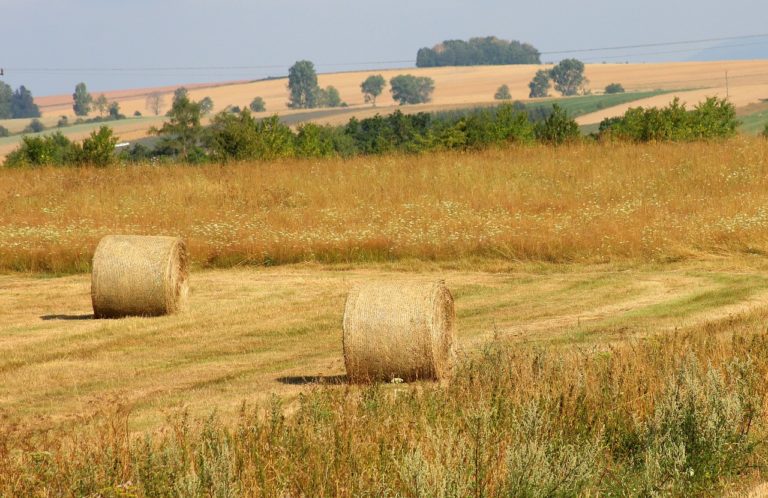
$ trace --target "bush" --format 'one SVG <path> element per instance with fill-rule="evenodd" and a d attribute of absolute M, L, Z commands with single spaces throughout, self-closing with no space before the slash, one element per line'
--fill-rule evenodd
<path fill-rule="evenodd" d="M 27 127 L 25 127 L 22 133 L 38 133 L 44 131 L 45 127 L 43 123 L 38 119 L 33 119 Z"/>
<path fill-rule="evenodd" d="M 390 81 L 391 92 L 394 100 L 398 102 L 400 105 L 426 103 L 431 100 L 431 96 L 434 90 L 434 81 L 428 77 L 418 77 L 409 75 L 400 75 L 393 78 Z"/>
<path fill-rule="evenodd" d="M 11 135 L 9 130 L 3 126 L 0 125 L 0 137 L 7 137 Z"/>
<path fill-rule="evenodd" d="M 5 167 L 34 167 L 50 165 L 68 165 L 76 162 L 77 154 L 77 149 L 72 142 L 59 132 L 50 135 L 40 136 L 27 136 L 23 137 L 21 145 L 7 156 L 4 163 Z"/>
<path fill-rule="evenodd" d="M 510 100 L 512 97 L 508 85 L 504 84 L 497 89 L 493 99 L 500 100 Z"/>
<path fill-rule="evenodd" d="M 138 110 L 136 110 L 133 115 L 135 117 L 141 117 L 142 115 L 142 113 Z"/>
<path fill-rule="evenodd" d="M 763 137 L 768 138 L 768 123 L 766 123 L 764 128 L 762 134 Z M 2 136 L 1 133 L 1 129 L 0 132 L 0 136 Z M 1 126 L 0 128 L 2 128 Z"/>
<path fill-rule="evenodd" d="M 621 84 L 617 83 L 611 83 L 605 87 L 605 94 L 612 94 L 623 93 L 626 91 L 625 90 Z"/>
<path fill-rule="evenodd" d="M 84 140 L 78 151 L 77 164 L 87 164 L 100 167 L 107 166 L 115 161 L 115 146 L 118 140 L 114 137 L 112 129 L 106 126 L 101 126 L 99 130 L 91 133 L 89 137 Z"/>
<path fill-rule="evenodd" d="M 69 125 L 68 118 L 69 117 L 62 115 L 64 116 L 60 116 L 60 118 L 57 123 L 57 127 L 60 128 L 65 127 Z"/>
<path fill-rule="evenodd" d="M 256 112 L 265 112 L 266 108 L 265 103 L 262 97 L 255 97 L 251 102 L 249 107 L 251 111 Z"/>
<path fill-rule="evenodd" d="M 600 134 L 614 138 L 639 142 L 658 141 L 686 141 L 730 137 L 735 134 L 739 123 L 737 119 L 734 106 L 726 100 L 713 97 L 697 105 L 691 112 L 676 98 L 665 108 L 630 108 L 622 118 L 605 120 L 600 124 Z"/>
<path fill-rule="evenodd" d="M 281 123 L 278 116 L 274 116 L 258 121 L 253 118 L 249 110 L 244 110 L 238 114 L 221 112 L 215 116 L 208 134 L 207 144 L 209 149 L 211 158 L 222 161 L 235 160 L 270 160 L 294 156 L 294 135 L 289 127 Z"/>
<path fill-rule="evenodd" d="M 580 134 L 578 125 L 573 119 L 569 117 L 566 111 L 554 103 L 552 113 L 542 122 L 536 124 L 535 131 L 536 138 L 541 141 L 550 144 L 557 145 L 578 140 L 580 138 Z"/>
<path fill-rule="evenodd" d="M 339 92 L 336 88 L 332 86 L 328 86 L 327 88 L 318 90 L 317 101 L 317 105 L 320 107 L 340 107 L 342 103 Z"/>

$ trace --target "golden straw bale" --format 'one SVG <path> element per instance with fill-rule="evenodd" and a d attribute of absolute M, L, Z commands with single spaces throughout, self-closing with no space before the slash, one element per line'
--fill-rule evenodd
<path fill-rule="evenodd" d="M 455 315 L 452 295 L 442 281 L 380 281 L 367 283 L 352 290 L 347 298 L 343 320 L 343 344 L 345 363 L 348 378 L 354 382 L 379 380 L 388 381 L 399 378 L 405 380 L 430 379 L 438 380 L 449 376 L 453 360 L 453 342 Z"/>
<path fill-rule="evenodd" d="M 183 240 L 175 237 L 111 235 L 103 237 L 95 251 L 92 266 L 92 283 L 91 292 L 95 318 L 112 318 L 128 316 L 156 316 L 174 313 L 184 308 L 188 292 L 188 255 L 186 246 Z"/>

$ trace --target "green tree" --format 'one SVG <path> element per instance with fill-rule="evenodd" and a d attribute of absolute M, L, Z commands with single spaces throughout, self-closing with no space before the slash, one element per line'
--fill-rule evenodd
<path fill-rule="evenodd" d="M 621 84 L 617 83 L 611 83 L 605 87 L 605 94 L 612 94 L 623 93 L 626 91 L 625 90 Z"/>
<path fill-rule="evenodd" d="M 292 108 L 302 108 L 307 109 L 317 107 L 317 99 L 319 91 L 317 76 L 314 65 L 311 61 L 303 60 L 295 63 L 289 70 L 289 75 L 288 88 L 290 92 L 290 99 L 288 106 Z"/>
<path fill-rule="evenodd" d="M 571 96 L 576 95 L 584 90 L 588 81 L 584 75 L 584 64 L 580 61 L 576 59 L 564 59 L 550 70 L 550 76 L 554 83 L 555 89 L 565 96 Z"/>
<path fill-rule="evenodd" d="M 538 70 L 529 85 L 530 90 L 529 97 L 532 98 L 540 98 L 549 96 L 549 89 L 551 85 L 549 72 L 545 70 Z"/>
<path fill-rule="evenodd" d="M 99 113 L 102 117 L 109 109 L 109 102 L 104 94 L 100 94 L 93 102 L 95 108 Z"/>
<path fill-rule="evenodd" d="M 176 100 L 183 99 L 189 99 L 188 90 L 184 87 L 179 87 L 174 91 L 173 98 L 174 103 Z"/>
<path fill-rule="evenodd" d="M 73 109 L 77 117 L 78 116 L 86 116 L 90 111 L 93 100 L 92 96 L 87 90 L 85 82 L 81 82 L 76 85 L 75 91 L 73 94 Z"/>
<path fill-rule="evenodd" d="M 111 102 L 108 106 L 108 114 L 111 119 L 123 119 L 124 117 L 120 112 L 120 107 L 118 102 Z"/>
<path fill-rule="evenodd" d="M 342 105 L 342 103 L 339 92 L 334 86 L 329 86 L 324 89 L 320 89 L 318 92 L 317 101 L 317 105 L 320 107 L 338 107 Z"/>
<path fill-rule="evenodd" d="M 499 100 L 509 100 L 512 98 L 508 85 L 504 84 L 497 89 L 497 91 L 494 96 L 494 99 Z"/>
<path fill-rule="evenodd" d="M 428 77 L 418 77 L 408 74 L 404 75 L 398 75 L 390 80 L 390 87 L 393 99 L 401 105 L 425 103 L 429 102 L 434 89 L 434 81 Z"/>
<path fill-rule="evenodd" d="M 32 94 L 26 87 L 22 85 L 13 93 L 11 106 L 13 118 L 36 118 L 41 116 L 38 106 L 34 102 Z"/>
<path fill-rule="evenodd" d="M 265 103 L 262 97 L 255 97 L 250 104 L 249 107 L 252 112 L 265 112 L 266 108 Z"/>
<path fill-rule="evenodd" d="M 213 111 L 214 105 L 213 101 L 210 97 L 206 96 L 199 102 L 202 116 L 204 116 L 209 114 Z"/>
<path fill-rule="evenodd" d="M 162 146 L 179 156 L 184 160 L 190 160 L 197 156 L 199 152 L 198 147 L 202 133 L 200 104 L 192 101 L 185 94 L 174 98 L 172 107 L 168 114 L 169 119 L 160 129 L 152 128 L 150 132 L 162 137 Z"/>
<path fill-rule="evenodd" d="M 13 91 L 11 87 L 3 82 L 0 82 L 0 119 L 11 119 L 13 116 L 12 104 L 13 100 Z"/>
<path fill-rule="evenodd" d="M 386 85 L 386 81 L 382 75 L 370 75 L 361 85 L 361 90 L 364 96 L 364 101 L 367 103 L 372 103 L 375 108 L 376 105 L 376 99 L 382 93 L 384 88 Z"/>
<path fill-rule="evenodd" d="M 10 131 L 6 128 L 4 126 L 0 126 L 0 138 L 10 136 Z"/>

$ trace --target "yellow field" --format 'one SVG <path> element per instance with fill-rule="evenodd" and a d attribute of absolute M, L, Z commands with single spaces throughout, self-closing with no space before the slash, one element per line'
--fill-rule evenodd
<path fill-rule="evenodd" d="M 530 460 L 530 443 L 562 445 L 570 460 L 633 476 L 636 462 L 659 462 L 660 474 L 643 474 L 652 489 L 724 489 L 736 490 L 765 478 L 751 462 L 763 460 L 766 450 L 741 437 L 742 423 L 749 425 L 756 441 L 765 437 L 765 390 L 768 299 L 768 141 L 743 137 L 727 141 L 695 144 L 594 144 L 565 147 L 515 147 L 472 152 L 227 165 L 1 170 L 0 183 L 0 491 L 13 495 L 118 496 L 126 490 L 150 497 L 161 483 L 205 483 L 243 490 L 243 496 L 302 495 L 360 495 L 364 489 L 381 490 L 389 469 L 411 469 L 414 447 L 426 455 L 415 468 L 431 481 L 461 475 L 475 453 L 485 451 L 495 470 L 485 482 L 489 496 L 500 494 L 517 457 L 525 468 L 549 468 L 546 460 Z M 456 302 L 459 372 L 452 382 L 357 387 L 346 383 L 341 344 L 344 299 L 352 285 L 372 279 L 445 279 Z M 189 311 L 175 316 L 94 321 L 90 301 L 89 261 L 98 239 L 106 233 L 169 234 L 187 238 L 193 258 Z M 689 436 L 649 430 L 678 423 L 726 445 L 692 449 L 708 457 L 693 475 L 684 465 L 672 485 L 663 472 L 672 465 L 656 443 L 674 446 Z M 589 489 L 638 490 L 634 483 L 596 476 Z M 642 461 L 623 456 L 626 442 L 640 441 Z M 519 416 L 534 415 L 534 433 L 528 435 Z M 410 481 L 394 476 L 392 489 L 406 489 Z M 201 480 L 206 468 L 224 481 Z M 719 466 L 720 458 L 739 465 Z"/>

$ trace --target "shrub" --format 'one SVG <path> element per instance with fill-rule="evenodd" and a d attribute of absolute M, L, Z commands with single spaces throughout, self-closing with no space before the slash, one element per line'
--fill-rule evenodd
<path fill-rule="evenodd" d="M 78 164 L 87 164 L 102 167 L 107 166 L 115 161 L 115 146 L 118 140 L 114 137 L 112 129 L 106 126 L 102 126 L 98 130 L 91 133 L 89 137 L 85 139 L 79 149 L 77 160 Z"/>
<path fill-rule="evenodd" d="M 136 110 L 133 115 L 135 117 L 141 117 L 142 115 L 142 113 L 138 110 Z"/>
<path fill-rule="evenodd" d="M 262 97 L 255 97 L 252 101 L 249 106 L 250 110 L 254 112 L 265 112 L 266 108 L 265 103 Z"/>
<path fill-rule="evenodd" d="M 580 136 L 579 128 L 577 123 L 573 119 L 569 117 L 566 111 L 556 104 L 554 104 L 551 114 L 543 121 L 535 125 L 535 135 L 538 140 L 547 143 L 557 145 L 577 140 Z"/>
<path fill-rule="evenodd" d="M 77 149 L 72 142 L 59 132 L 50 135 L 40 136 L 27 136 L 23 137 L 21 145 L 7 156 L 4 163 L 5 167 L 33 167 L 49 165 L 68 165 L 76 162 L 77 154 Z"/>
<path fill-rule="evenodd" d="M 327 88 L 318 90 L 317 101 L 317 105 L 320 107 L 340 107 L 342 103 L 339 92 L 336 88 L 332 86 L 328 86 Z"/>
<path fill-rule="evenodd" d="M 494 99 L 499 100 L 510 100 L 512 97 L 510 93 L 508 85 L 504 84 L 497 89 L 497 90 L 494 96 Z"/>
<path fill-rule="evenodd" d="M 57 127 L 60 128 L 65 127 L 69 125 L 68 118 L 67 116 L 60 116 L 60 118 L 57 123 Z"/>
<path fill-rule="evenodd" d="M 295 153 L 297 157 L 309 158 L 330 157 L 335 156 L 334 136 L 334 128 L 327 126 L 322 126 L 312 123 L 307 123 L 300 126 L 295 141 Z"/>
<path fill-rule="evenodd" d="M 605 94 L 612 94 L 623 93 L 626 91 L 625 90 L 621 84 L 617 83 L 611 83 L 605 87 Z"/>
<path fill-rule="evenodd" d="M 0 125 L 0 137 L 6 137 L 10 136 L 10 131 L 6 128 L 5 127 Z"/>
<path fill-rule="evenodd" d="M 22 133 L 38 133 L 44 131 L 45 127 L 43 123 L 38 119 L 33 119 L 29 124 L 29 125 L 25 127 Z"/>
<path fill-rule="evenodd" d="M 551 85 L 549 72 L 545 70 L 538 70 L 528 86 L 530 90 L 529 95 L 530 98 L 540 98 L 547 97 L 549 89 Z"/>
<path fill-rule="evenodd" d="M 228 113 L 219 113 L 214 117 L 207 142 L 211 157 L 216 160 L 270 160 L 282 158 L 294 156 L 294 135 L 289 127 L 281 123 L 278 116 L 274 116 L 258 121 L 254 119 L 247 109 L 238 114 Z"/>
<path fill-rule="evenodd" d="M 601 134 L 608 134 L 614 138 L 640 142 L 655 141 L 686 141 L 729 137 L 735 135 L 738 124 L 734 106 L 726 100 L 713 97 L 697 105 L 691 112 L 676 97 L 668 106 L 661 108 L 631 108 L 619 119 L 604 120 L 600 127 Z"/>
<path fill-rule="evenodd" d="M 766 123 L 764 128 L 762 134 L 763 137 L 768 138 L 768 123 Z M 0 136 L 2 136 L 1 134 Z"/>

